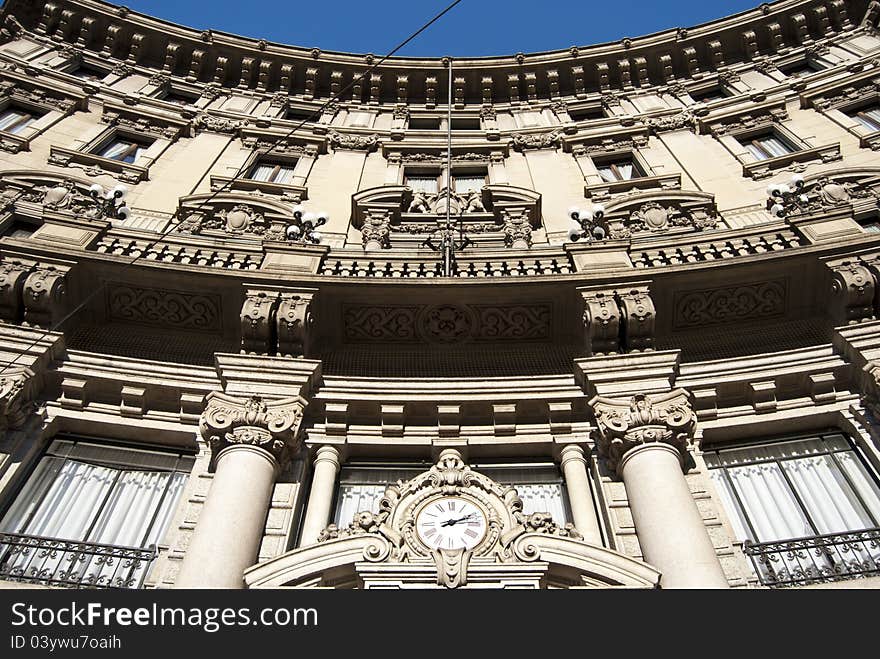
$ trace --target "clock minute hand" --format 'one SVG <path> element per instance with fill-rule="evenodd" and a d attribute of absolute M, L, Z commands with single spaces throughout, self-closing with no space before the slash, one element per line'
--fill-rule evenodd
<path fill-rule="evenodd" d="M 473 517 L 473 513 L 468 515 L 461 518 L 455 519 L 451 519 L 446 521 L 441 524 L 442 527 L 452 526 L 458 523 L 466 520 Z"/>

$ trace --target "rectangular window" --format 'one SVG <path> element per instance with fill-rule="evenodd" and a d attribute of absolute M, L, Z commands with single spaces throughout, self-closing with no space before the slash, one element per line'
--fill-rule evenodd
<path fill-rule="evenodd" d="M 317 122 L 320 117 L 320 113 L 306 109 L 290 108 L 285 112 L 285 119 L 298 122 Z"/>
<path fill-rule="evenodd" d="M 33 114 L 27 111 L 12 107 L 0 112 L 0 130 L 14 134 L 18 134 L 26 127 L 35 121 Z"/>
<path fill-rule="evenodd" d="M 262 163 L 258 163 L 251 171 L 249 178 L 256 181 L 267 182 L 282 184 L 291 184 L 293 180 L 294 176 L 295 163 L 277 163 L 266 162 Z"/>
<path fill-rule="evenodd" d="M 438 192 L 438 175 L 417 174 L 411 175 L 407 174 L 405 177 L 405 185 L 413 189 L 413 191 L 422 192 L 429 194 L 434 194 Z"/>
<path fill-rule="evenodd" d="M 572 121 L 577 122 L 599 119 L 606 117 L 604 111 L 600 108 L 585 108 L 583 109 L 569 109 L 569 115 Z"/>
<path fill-rule="evenodd" d="M 432 117 L 412 117 L 409 119 L 408 128 L 415 130 L 440 130 L 440 119 Z"/>
<path fill-rule="evenodd" d="M 810 75 L 822 69 L 809 61 L 801 61 L 790 65 L 781 67 L 780 66 L 780 71 L 788 77 L 798 78 Z"/>
<path fill-rule="evenodd" d="M 764 585 L 788 585 L 832 580 L 880 573 L 880 486 L 843 434 L 830 432 L 820 435 L 707 452 L 704 457 L 738 539 L 746 542 L 746 553 L 750 554 L 759 577 Z"/>
<path fill-rule="evenodd" d="M 643 175 L 639 168 L 631 158 L 600 162 L 596 163 L 598 171 L 603 180 L 607 182 L 615 182 L 629 180 L 642 177 Z"/>
<path fill-rule="evenodd" d="M 462 119 L 452 119 L 451 125 L 451 129 L 455 131 L 478 131 L 481 127 L 479 118 L 466 118 Z"/>
<path fill-rule="evenodd" d="M 872 106 L 853 111 L 847 113 L 850 117 L 854 119 L 867 129 L 873 131 L 880 131 L 880 106 Z"/>
<path fill-rule="evenodd" d="M 97 154 L 105 158 L 111 159 L 130 164 L 134 164 L 147 149 L 148 145 L 126 138 L 116 137 L 108 143 L 98 149 Z"/>
<path fill-rule="evenodd" d="M 98 68 L 85 64 L 81 64 L 76 68 L 68 72 L 78 78 L 94 82 L 99 82 L 107 76 L 107 72 Z"/>
<path fill-rule="evenodd" d="M 481 191 L 486 182 L 486 173 L 476 173 L 453 174 L 454 190 L 458 193 L 466 193 L 472 191 Z"/>
<path fill-rule="evenodd" d="M 182 106 L 195 103 L 199 97 L 193 94 L 189 94 L 179 91 L 175 91 L 171 90 L 161 99 L 167 102 Z"/>
<path fill-rule="evenodd" d="M 723 88 L 719 86 L 717 86 L 697 91 L 695 90 L 688 93 L 695 102 L 710 102 L 724 98 L 727 96 Z"/>
<path fill-rule="evenodd" d="M 759 136 L 755 136 L 744 138 L 738 138 L 738 140 L 749 152 L 756 160 L 764 160 L 786 155 L 794 152 L 798 150 L 787 141 L 774 132 L 770 132 Z"/>
<path fill-rule="evenodd" d="M 159 542 L 168 528 L 195 458 L 187 455 L 107 446 L 83 441 L 55 440 L 40 461 L 0 523 L 0 576 L 7 579 L 77 587 L 99 586 L 137 588 L 141 585 Z"/>
<path fill-rule="evenodd" d="M 472 465 L 475 470 L 502 484 L 514 487 L 522 500 L 524 513 L 549 512 L 557 524 L 563 525 L 571 521 L 566 492 L 561 475 L 555 465 L 547 463 L 504 465 Z M 406 481 L 429 469 L 429 465 L 354 465 L 344 467 L 341 471 L 333 523 L 342 528 L 349 525 L 357 512 L 365 511 L 377 512 L 380 501 L 388 485 L 401 481 Z"/>

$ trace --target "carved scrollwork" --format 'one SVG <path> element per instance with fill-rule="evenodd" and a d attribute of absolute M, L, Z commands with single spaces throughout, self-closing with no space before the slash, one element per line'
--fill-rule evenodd
<path fill-rule="evenodd" d="M 227 118 L 215 116 L 207 113 L 202 113 L 193 118 L 193 127 L 197 130 L 203 130 L 220 133 L 233 134 L 241 130 L 248 122 L 245 120 L 235 120 Z"/>
<path fill-rule="evenodd" d="M 32 409 L 28 390 L 34 377 L 34 372 L 26 367 L 14 366 L 5 368 L 0 375 L 0 432 L 9 428 L 16 428 L 22 425 Z"/>
<path fill-rule="evenodd" d="M 678 294 L 675 298 L 673 327 L 682 328 L 723 323 L 755 318 L 767 318 L 785 314 L 787 302 L 787 280 L 774 280 L 766 282 L 698 291 L 689 291 Z"/>
<path fill-rule="evenodd" d="M 158 326 L 174 327 L 180 329 L 196 329 L 204 331 L 219 331 L 221 327 L 222 317 L 219 297 L 213 296 L 146 288 L 122 284 L 108 284 L 107 289 L 107 301 L 108 315 L 110 319 Z"/>
<path fill-rule="evenodd" d="M 640 394 L 627 399 L 595 397 L 588 403 L 594 412 L 599 431 L 599 449 L 613 470 L 617 469 L 623 456 L 631 449 L 646 443 L 660 442 L 669 444 L 679 450 L 683 460 L 696 426 L 696 418 L 690 403 L 690 395 L 681 388 L 660 396 Z"/>
<path fill-rule="evenodd" d="M 648 127 L 656 133 L 686 129 L 695 130 L 697 123 L 696 118 L 690 110 L 685 110 L 676 114 L 657 118 L 651 118 L 646 121 Z"/>
<path fill-rule="evenodd" d="M 24 324 L 43 327 L 51 327 L 54 320 L 60 313 L 60 309 L 63 299 L 66 294 L 66 270 L 53 265 L 39 265 L 28 276 L 24 283 L 23 291 L 24 315 Z"/>

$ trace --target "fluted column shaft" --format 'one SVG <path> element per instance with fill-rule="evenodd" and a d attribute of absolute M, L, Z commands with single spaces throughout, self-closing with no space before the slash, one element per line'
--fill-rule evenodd
<path fill-rule="evenodd" d="M 335 491 L 336 480 L 340 467 L 340 454 L 337 448 L 332 446 L 322 446 L 317 451 L 314 463 L 312 482 L 300 540 L 300 546 L 306 546 L 316 543 L 320 533 L 328 525 Z"/>
<path fill-rule="evenodd" d="M 601 529 L 594 504 L 587 469 L 587 462 L 584 451 L 581 447 L 573 444 L 564 447 L 560 454 L 560 463 L 564 477 L 575 528 L 580 532 L 586 542 L 598 545 L 603 545 Z"/>

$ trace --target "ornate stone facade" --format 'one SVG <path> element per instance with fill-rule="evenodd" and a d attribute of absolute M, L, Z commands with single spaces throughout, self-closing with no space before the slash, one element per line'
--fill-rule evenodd
<path fill-rule="evenodd" d="M 44 458 L 76 460 L 76 443 L 135 453 L 118 464 L 179 471 L 187 481 L 167 514 L 157 557 L 142 547 L 145 587 L 532 588 L 582 587 L 751 588 L 876 581 L 843 558 L 785 580 L 769 566 L 791 548 L 742 534 L 719 473 L 726 453 L 795 440 L 820 445 L 828 433 L 876 479 L 880 410 L 880 168 L 877 164 L 879 12 L 868 0 L 785 0 L 703 26 L 548 53 L 453 60 L 452 99 L 446 99 L 447 61 L 353 56 L 180 27 L 93 0 L 9 0 L 0 36 L 0 106 L 31 117 L 20 131 L 0 131 L 0 506 L 7 511 Z M 434 505 L 446 515 L 439 545 L 419 515 Z M 0 580 L 47 581 L 38 571 L 13 571 L 0 555 Z M 26 543 L 51 542 L 23 528 Z M 127 212 L 111 212 L 117 192 Z"/>

